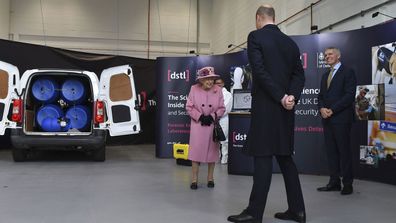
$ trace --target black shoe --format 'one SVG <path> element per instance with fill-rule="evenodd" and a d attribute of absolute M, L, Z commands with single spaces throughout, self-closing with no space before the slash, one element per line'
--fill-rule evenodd
<path fill-rule="evenodd" d="M 353 189 L 352 185 L 344 185 L 343 189 L 341 191 L 341 195 L 348 195 L 353 193 Z"/>
<path fill-rule="evenodd" d="M 321 192 L 334 191 L 341 191 L 341 185 L 337 184 L 327 184 L 326 186 L 317 188 L 317 190 Z"/>
<path fill-rule="evenodd" d="M 192 184 L 191 182 L 190 189 L 195 190 L 197 190 L 198 186 L 197 187 L 197 182 L 193 182 Z"/>
<path fill-rule="evenodd" d="M 273 216 L 276 218 L 284 220 L 290 220 L 295 221 L 301 223 L 305 223 L 306 221 L 306 215 L 304 211 L 294 213 L 294 212 L 288 210 L 285 212 L 281 213 L 277 213 Z"/>
<path fill-rule="evenodd" d="M 244 210 L 241 214 L 237 215 L 232 215 L 227 218 L 228 221 L 238 223 L 261 223 L 262 221 L 262 220 L 254 218 L 254 217 L 250 215 L 245 211 Z"/>
<path fill-rule="evenodd" d="M 214 188 L 215 184 L 214 185 L 214 181 L 208 181 L 207 186 L 209 188 Z"/>

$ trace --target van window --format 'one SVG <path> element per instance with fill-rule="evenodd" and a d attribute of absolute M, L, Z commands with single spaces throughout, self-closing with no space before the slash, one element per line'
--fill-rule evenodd
<path fill-rule="evenodd" d="M 112 76 L 110 80 L 110 97 L 111 101 L 115 102 L 118 101 L 129 100 L 133 97 L 132 93 L 130 77 L 126 74 L 124 73 L 120 73 L 122 74 L 117 74 Z"/>
<path fill-rule="evenodd" d="M 3 70 L 0 70 L 0 99 L 5 99 L 7 97 L 8 93 L 8 76 L 9 76 L 7 72 Z"/>

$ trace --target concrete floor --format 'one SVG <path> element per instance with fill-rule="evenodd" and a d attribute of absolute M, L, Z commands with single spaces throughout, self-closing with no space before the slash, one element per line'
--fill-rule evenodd
<path fill-rule="evenodd" d="M 176 165 L 174 159 L 155 159 L 154 145 L 134 145 L 136 146 L 107 147 L 107 161 L 103 163 L 91 162 L 84 155 L 77 153 L 52 152 L 39 154 L 31 162 L 13 163 L 10 150 L 0 150 L 0 223 L 149 223 L 161 222 L 180 223 L 211 223 L 226 222 L 227 215 L 239 213 L 246 206 L 252 183 L 251 177 L 228 175 L 226 165 L 217 165 L 215 171 L 215 180 L 216 186 L 213 190 L 206 187 L 206 165 L 201 166 L 199 190 L 195 191 L 189 190 L 190 176 L 190 167 Z M 327 181 L 327 177 L 321 176 L 301 175 L 301 181 L 306 204 L 308 222 L 331 223 L 367 223 L 371 222 L 392 223 L 396 222 L 396 186 L 359 180 L 355 180 L 355 193 L 349 196 L 341 196 L 338 192 L 320 193 L 316 191 L 316 187 L 324 185 Z M 263 222 L 285 222 L 273 218 L 274 212 L 283 211 L 287 208 L 282 175 L 274 174 Z"/>

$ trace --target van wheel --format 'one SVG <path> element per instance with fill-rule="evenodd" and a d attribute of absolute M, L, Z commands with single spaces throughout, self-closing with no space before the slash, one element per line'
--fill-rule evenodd
<path fill-rule="evenodd" d="M 28 151 L 23 149 L 17 149 L 13 148 L 12 150 L 12 154 L 14 162 L 21 162 L 26 160 L 27 159 L 27 155 Z"/>
<path fill-rule="evenodd" d="M 105 146 L 103 146 L 99 148 L 92 151 L 92 157 L 93 161 L 101 162 L 105 161 Z"/>

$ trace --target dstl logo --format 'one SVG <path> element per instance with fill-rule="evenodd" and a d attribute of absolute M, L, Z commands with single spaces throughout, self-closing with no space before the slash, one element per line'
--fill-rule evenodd
<path fill-rule="evenodd" d="M 189 69 L 185 69 L 187 70 L 181 72 L 177 72 L 173 71 L 173 73 L 169 68 L 168 71 L 168 82 L 170 82 L 172 80 L 186 80 L 184 81 L 189 82 L 190 77 L 190 73 Z"/>
<path fill-rule="evenodd" d="M 232 132 L 233 142 L 234 143 L 238 142 L 239 141 L 245 141 L 247 138 L 247 134 L 243 134 L 235 132 Z"/>

